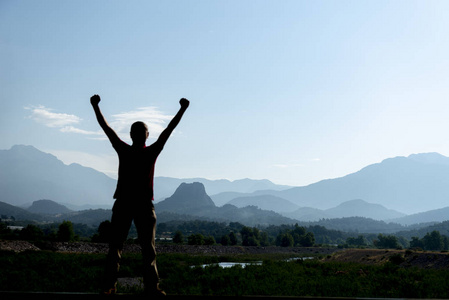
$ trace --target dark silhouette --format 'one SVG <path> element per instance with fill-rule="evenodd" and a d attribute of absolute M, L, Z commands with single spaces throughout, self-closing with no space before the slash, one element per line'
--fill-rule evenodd
<path fill-rule="evenodd" d="M 118 155 L 119 159 L 118 181 L 114 196 L 115 200 L 112 211 L 111 223 L 112 235 L 110 240 L 103 289 L 102 293 L 111 294 L 116 293 L 116 285 L 122 250 L 132 222 L 134 220 L 138 235 L 138 239 L 142 249 L 144 269 L 144 286 L 146 294 L 155 295 L 166 295 L 159 287 L 159 277 L 156 264 L 155 234 L 156 228 L 156 216 L 153 203 L 153 183 L 155 162 L 172 132 L 178 124 L 189 105 L 189 101 L 183 97 L 179 102 L 181 107 L 167 127 L 160 135 L 156 142 L 146 148 L 145 144 L 149 135 L 147 125 L 142 122 L 136 122 L 132 125 L 130 134 L 132 141 L 131 146 L 121 140 L 108 124 L 103 116 L 99 107 L 100 97 L 94 94 L 90 99 L 98 121 Z"/>

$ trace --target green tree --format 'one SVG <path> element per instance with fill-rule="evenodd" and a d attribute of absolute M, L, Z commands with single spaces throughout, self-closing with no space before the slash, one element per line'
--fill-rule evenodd
<path fill-rule="evenodd" d="M 231 240 L 229 236 L 230 235 L 224 235 L 222 236 L 220 241 L 221 245 L 226 246 L 230 245 L 231 244 Z"/>
<path fill-rule="evenodd" d="M 444 244 L 443 239 L 439 232 L 440 231 L 433 230 L 430 234 L 428 233 L 423 237 L 424 249 L 429 250 L 441 250 L 444 248 Z"/>
<path fill-rule="evenodd" d="M 20 239 L 26 240 L 29 241 L 39 241 L 43 239 L 44 238 L 44 234 L 42 230 L 38 227 L 34 225 L 30 224 L 28 225 L 20 231 L 19 235 Z"/>
<path fill-rule="evenodd" d="M 424 249 L 424 242 L 417 237 L 412 237 L 412 240 L 410 242 L 410 248 L 419 248 Z"/>
<path fill-rule="evenodd" d="M 173 242 L 176 244 L 183 244 L 184 242 L 184 237 L 181 231 L 177 230 L 179 231 L 176 231 L 173 237 Z"/>
<path fill-rule="evenodd" d="M 238 241 L 237 236 L 234 232 L 231 232 L 229 233 L 230 245 L 233 246 L 237 245 Z"/>
<path fill-rule="evenodd" d="M 356 246 L 360 247 L 361 246 L 365 246 L 367 245 L 367 241 L 365 237 L 363 235 L 359 235 L 357 238 L 353 237 L 350 237 L 346 239 L 346 244 L 350 245 L 351 246 Z"/>
<path fill-rule="evenodd" d="M 396 249 L 400 247 L 397 237 L 391 235 L 385 236 L 381 234 L 379 234 L 377 238 L 379 239 L 374 241 L 374 245 L 379 248 L 388 249 Z"/>
<path fill-rule="evenodd" d="M 72 222 L 68 221 L 64 221 L 59 225 L 58 229 L 57 236 L 58 241 L 69 242 L 75 241 L 76 239 L 74 231 Z"/>
<path fill-rule="evenodd" d="M 300 236 L 304 236 L 306 234 L 306 230 L 305 228 L 300 226 L 296 223 L 294 229 L 292 230 L 292 234 L 296 234 L 295 233 L 299 235 Z"/>
<path fill-rule="evenodd" d="M 204 238 L 204 245 L 214 245 L 216 242 L 213 236 L 210 235 Z"/>
<path fill-rule="evenodd" d="M 277 246 L 286 247 L 290 247 L 294 246 L 294 239 L 292 235 L 288 232 L 284 233 L 280 233 L 277 237 L 276 240 L 276 244 Z"/>
<path fill-rule="evenodd" d="M 260 245 L 266 247 L 264 246 L 268 246 L 272 243 L 270 243 L 270 239 L 267 233 L 266 232 L 262 232 L 260 235 Z"/>
<path fill-rule="evenodd" d="M 188 244 L 191 245 L 203 245 L 204 243 L 204 236 L 201 234 L 190 234 L 192 235 L 188 236 Z"/>
<path fill-rule="evenodd" d="M 92 237 L 92 241 L 95 242 L 102 243 L 106 243 L 110 241 L 110 238 L 112 233 L 111 222 L 108 220 L 104 220 L 106 221 L 101 222 L 97 230 L 97 234 L 96 234 Z"/>
<path fill-rule="evenodd" d="M 301 246 L 306 247 L 312 247 L 315 243 L 314 233 L 308 232 L 302 237 L 300 242 Z"/>
<path fill-rule="evenodd" d="M 260 246 L 260 240 L 259 242 L 260 237 L 260 233 L 259 229 L 255 228 L 252 228 L 245 226 L 240 231 L 242 238 L 242 245 L 245 246 Z"/>
<path fill-rule="evenodd" d="M 443 250 L 449 250 L 449 239 L 446 235 L 442 235 L 443 243 Z"/>

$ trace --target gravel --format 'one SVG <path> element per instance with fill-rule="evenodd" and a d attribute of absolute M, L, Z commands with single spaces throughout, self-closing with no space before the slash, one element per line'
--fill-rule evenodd
<path fill-rule="evenodd" d="M 328 255 L 340 250 L 335 248 L 293 247 L 253 247 L 231 246 L 226 246 L 214 245 L 210 246 L 202 245 L 185 245 L 163 244 L 156 244 L 157 253 L 175 253 L 198 254 L 215 255 L 238 254 L 253 254 L 276 253 L 291 253 L 317 255 Z M 104 243 L 75 242 L 71 243 L 65 242 L 45 242 L 33 244 L 26 241 L 10 241 L 4 240 L 0 242 L 0 250 L 5 250 L 9 251 L 20 252 L 28 250 L 37 251 L 43 250 L 59 252 L 82 253 L 107 253 L 108 249 L 108 245 Z M 123 253 L 140 253 L 141 249 L 139 244 L 125 244 Z"/>

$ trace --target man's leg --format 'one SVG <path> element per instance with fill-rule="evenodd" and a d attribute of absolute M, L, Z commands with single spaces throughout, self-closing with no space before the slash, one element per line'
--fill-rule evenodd
<path fill-rule="evenodd" d="M 132 221 L 132 216 L 129 212 L 129 210 L 124 203 L 117 200 L 114 205 L 111 220 L 111 232 L 108 252 L 103 286 L 103 292 L 107 294 L 115 293 L 118 274 L 120 266 L 121 254 L 123 249 L 123 245 L 126 240 Z"/>
<path fill-rule="evenodd" d="M 138 235 L 139 242 L 142 248 L 142 252 L 144 267 L 144 285 L 146 293 L 155 294 L 164 293 L 159 288 L 159 277 L 156 262 L 155 233 L 156 235 L 156 216 L 154 207 L 151 202 L 149 205 L 145 204 L 146 207 L 142 207 L 137 214 L 134 220 Z"/>

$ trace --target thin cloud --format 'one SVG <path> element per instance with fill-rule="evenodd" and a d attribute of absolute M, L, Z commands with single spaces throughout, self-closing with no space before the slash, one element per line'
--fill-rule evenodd
<path fill-rule="evenodd" d="M 66 126 L 62 128 L 61 127 L 60 131 L 66 133 L 75 133 L 85 135 L 103 135 L 103 132 L 101 131 L 88 131 L 71 126 Z"/>
<path fill-rule="evenodd" d="M 31 110 L 31 114 L 29 117 L 38 123 L 42 124 L 48 127 L 55 128 L 59 128 L 70 125 L 74 124 L 78 124 L 82 119 L 74 115 L 62 113 L 58 113 L 52 112 L 52 109 L 47 108 L 43 106 L 39 106 L 37 107 L 24 107 L 28 110 Z"/>
<path fill-rule="evenodd" d="M 51 128 L 59 128 L 60 131 L 66 133 L 73 133 L 85 135 L 103 135 L 102 131 L 88 131 L 72 126 L 74 124 L 78 124 L 83 120 L 77 116 L 72 114 L 60 113 L 53 112 L 53 109 L 47 108 L 44 106 L 38 106 L 36 107 L 25 107 L 25 109 L 30 110 L 32 114 L 28 117 L 36 122 L 44 125 Z"/>
<path fill-rule="evenodd" d="M 289 166 L 285 164 L 273 164 L 272 166 L 276 168 L 288 168 Z"/>
<path fill-rule="evenodd" d="M 273 164 L 272 166 L 276 168 L 283 168 L 281 169 L 296 167 L 304 167 L 304 165 L 303 164 L 295 163 L 293 164 Z"/>
<path fill-rule="evenodd" d="M 155 107 L 141 107 L 136 110 L 117 114 L 111 116 L 110 126 L 116 131 L 118 135 L 126 137 L 129 136 L 130 127 L 134 122 L 139 121 L 145 122 L 149 128 L 150 137 L 156 137 L 165 129 L 166 125 L 173 117 L 172 115 L 166 115 L 161 112 Z M 102 130 L 94 131 L 89 131 L 73 126 L 81 123 L 82 119 L 75 115 L 63 113 L 56 113 L 51 109 L 44 106 L 39 106 L 35 107 L 25 107 L 25 109 L 31 111 L 29 118 L 40 124 L 53 128 L 58 128 L 61 132 L 79 134 L 89 136 L 94 136 L 89 138 L 101 140 L 106 139 Z"/>
<path fill-rule="evenodd" d="M 149 128 L 150 137 L 156 137 L 166 128 L 165 124 L 170 121 L 174 117 L 171 115 L 166 115 L 159 111 L 156 107 L 151 106 L 149 107 L 141 107 L 136 110 L 113 115 L 112 116 L 111 127 L 118 132 L 125 134 L 129 134 L 130 128 L 133 123 L 137 121 L 141 121 L 147 124 Z"/>

